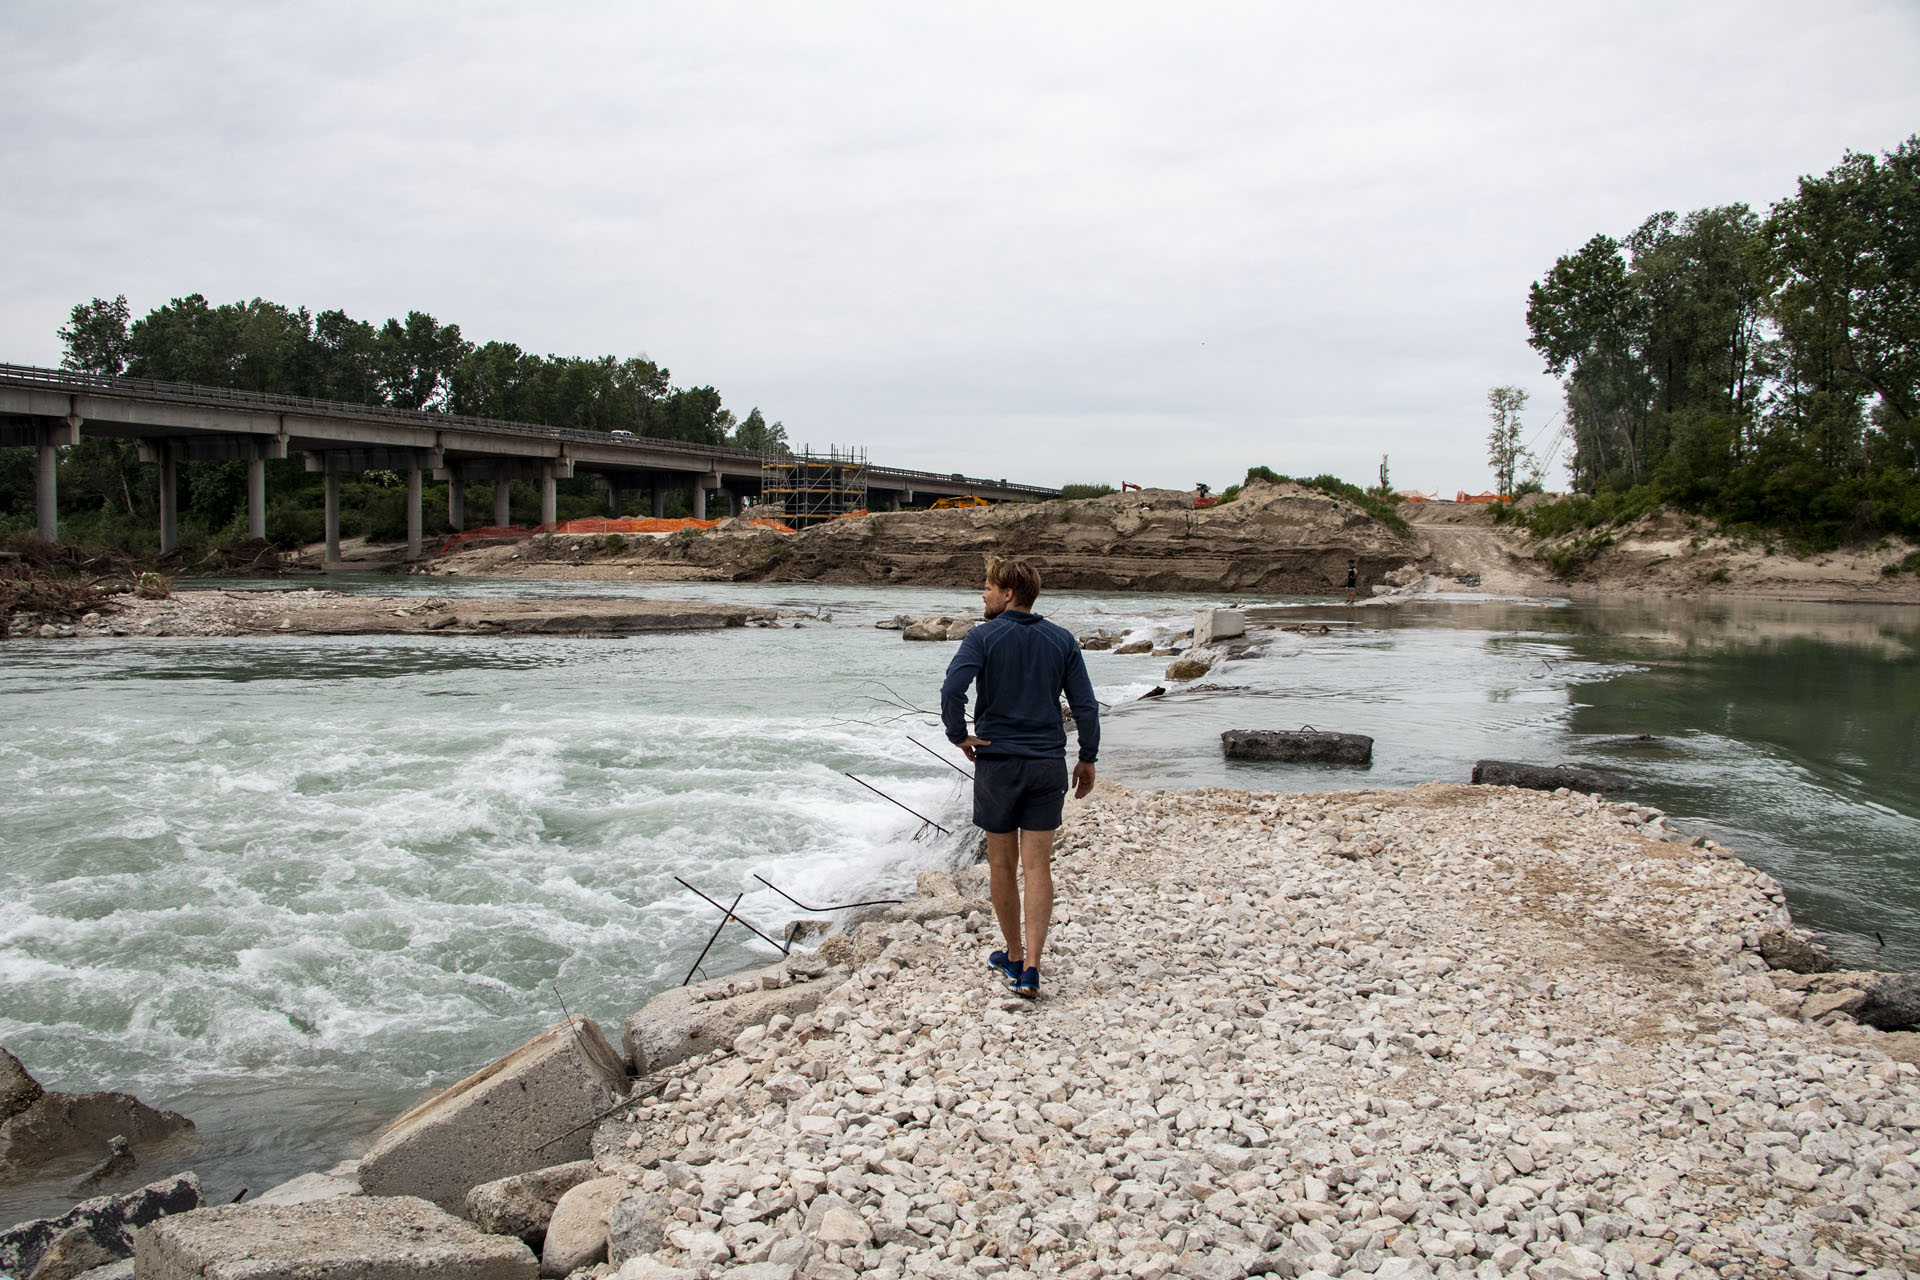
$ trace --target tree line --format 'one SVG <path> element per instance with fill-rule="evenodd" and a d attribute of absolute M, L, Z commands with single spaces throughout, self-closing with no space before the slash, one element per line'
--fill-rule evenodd
<path fill-rule="evenodd" d="M 743 420 L 727 409 L 713 386 L 675 387 L 668 369 L 647 358 L 542 356 L 505 341 L 471 342 L 458 327 L 419 310 L 377 325 L 334 309 L 315 313 L 260 299 L 215 305 L 193 293 L 133 318 L 125 295 L 75 305 L 58 333 L 63 345 L 63 367 L 79 371 L 598 431 L 631 431 L 637 435 L 782 453 L 789 452 L 784 426 L 753 407 Z M 80 444 L 62 451 L 59 480 L 62 518 L 69 540 L 145 545 L 157 516 L 157 468 L 139 462 L 130 441 L 84 435 Z M 244 473 L 242 463 L 183 463 L 181 485 L 182 536 L 190 540 L 232 538 L 244 527 Z M 296 460 L 269 463 L 269 537 L 285 544 L 317 538 L 320 482 Z M 375 474 L 349 484 L 343 495 L 343 532 L 388 538 L 405 521 L 389 476 Z M 0 532 L 30 530 L 34 520 L 31 450 L 0 449 Z M 563 512 L 600 514 L 585 478 L 561 483 Z M 516 486 L 515 519 L 538 501 L 530 487 Z"/>
<path fill-rule="evenodd" d="M 1825 175 L 1802 177 L 1794 194 L 1759 212 L 1744 204 L 1652 215 L 1622 239 L 1601 233 L 1558 261 L 1528 292 L 1529 342 L 1563 384 L 1573 488 L 1604 499 L 1667 502 L 1734 522 L 1776 527 L 1821 543 L 1891 532 L 1920 534 L 1920 134 L 1882 155 L 1850 153 Z"/>

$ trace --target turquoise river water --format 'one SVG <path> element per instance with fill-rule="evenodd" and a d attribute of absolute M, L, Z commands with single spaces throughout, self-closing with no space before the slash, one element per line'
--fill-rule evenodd
<path fill-rule="evenodd" d="M 571 1009 L 596 1015 L 616 1039 L 622 1016 L 685 976 L 718 914 L 675 882 L 679 875 L 771 931 L 801 913 L 752 878 L 758 873 L 810 904 L 909 890 L 915 871 L 966 857 L 964 780 L 911 738 L 943 749 L 930 709 L 951 645 L 909 643 L 871 623 L 899 612 L 973 612 L 978 597 L 964 590 L 758 585 L 395 582 L 344 583 L 381 592 L 646 595 L 750 602 L 813 613 L 804 626 L 612 640 L 498 637 L 14 640 L 0 648 L 0 1039 L 51 1089 L 120 1088 L 197 1120 L 193 1139 L 144 1156 L 139 1178 L 193 1166 L 216 1201 L 352 1155 L 403 1105 L 500 1054 Z M 1455 600 L 1349 611 L 1323 601 L 1251 599 L 1333 627 L 1328 636 L 1281 633 L 1264 655 L 1228 663 L 1211 678 L 1230 689 L 1143 700 L 1165 660 L 1088 654 L 1107 717 L 1101 775 L 1135 786 L 1315 790 L 1466 780 L 1475 758 L 1589 762 L 1630 776 L 1638 798 L 1727 843 L 1783 881 L 1799 921 L 1828 932 L 1847 963 L 1920 969 L 1920 610 L 1761 604 L 1582 605 Z M 1222 729 L 1303 725 L 1373 734 L 1376 760 L 1369 770 L 1226 764 L 1218 746 Z M 1216 599 L 1066 593 L 1043 597 L 1042 610 L 1074 628 L 1173 633 Z M 62 1181 L 0 1188 L 0 1224 L 62 1206 Z M 770 954 L 741 930 L 729 929 L 704 967 L 718 975 Z M 944 837 L 841 775 L 851 772 L 956 831 Z"/>

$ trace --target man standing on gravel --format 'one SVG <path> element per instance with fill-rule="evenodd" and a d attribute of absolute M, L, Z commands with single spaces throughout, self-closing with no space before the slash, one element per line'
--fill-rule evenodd
<path fill-rule="evenodd" d="M 982 597 L 986 622 L 967 633 L 950 665 L 941 689 L 941 713 L 947 735 L 976 766 L 973 821 L 986 833 L 991 896 L 1007 947 L 990 955 L 987 963 L 1006 976 L 1010 990 L 1029 999 L 1038 995 L 1040 962 L 1050 921 L 1053 893 L 1050 859 L 1070 777 L 1065 762 L 1066 734 L 1058 703 L 1063 692 L 1074 718 L 1080 748 L 1070 778 L 1076 798 L 1084 798 L 1094 787 L 1099 740 L 1098 707 L 1078 644 L 1068 631 L 1030 611 L 1041 587 L 1038 571 L 1026 561 L 989 558 Z M 979 691 L 971 733 L 966 720 L 967 689 L 977 682 Z M 1019 872 L 1025 868 L 1027 918 L 1022 932 Z"/>

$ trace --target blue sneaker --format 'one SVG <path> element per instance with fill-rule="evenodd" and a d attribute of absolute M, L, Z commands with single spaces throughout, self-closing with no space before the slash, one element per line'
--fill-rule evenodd
<path fill-rule="evenodd" d="M 1009 984 L 1015 995 L 1029 999 L 1037 998 L 1039 987 L 1039 972 L 1037 967 L 1027 966 L 1018 978 Z"/>
<path fill-rule="evenodd" d="M 990 954 L 987 963 L 1008 980 L 1009 985 L 1016 983 L 1022 974 L 1022 967 L 1011 960 L 1006 952 L 996 950 Z"/>

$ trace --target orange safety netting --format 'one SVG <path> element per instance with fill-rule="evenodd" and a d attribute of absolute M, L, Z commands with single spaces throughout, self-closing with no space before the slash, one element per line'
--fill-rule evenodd
<path fill-rule="evenodd" d="M 547 534 L 562 535 L 653 534 L 678 532 L 690 529 L 705 530 L 717 527 L 723 520 L 713 519 L 633 517 L 614 518 L 587 518 L 529 527 L 515 525 L 482 527 L 448 535 L 440 548 L 442 555 L 476 541 L 509 541 Z M 793 528 L 781 521 L 764 518 L 755 518 L 744 522 L 752 526 L 784 532 L 794 532 Z"/>
<path fill-rule="evenodd" d="M 1463 491 L 1457 491 L 1456 503 L 1499 503 L 1510 502 L 1511 498 L 1492 492 L 1485 492 L 1478 494 L 1468 494 Z"/>

